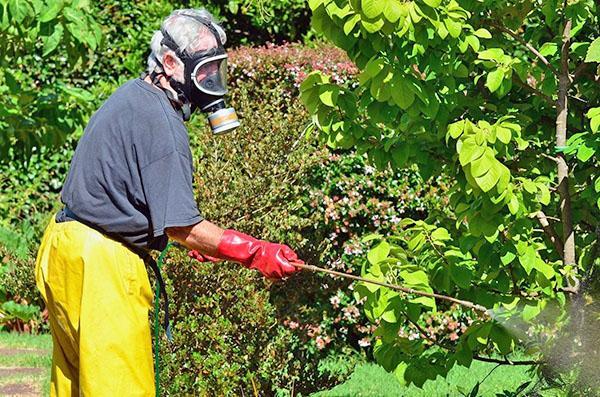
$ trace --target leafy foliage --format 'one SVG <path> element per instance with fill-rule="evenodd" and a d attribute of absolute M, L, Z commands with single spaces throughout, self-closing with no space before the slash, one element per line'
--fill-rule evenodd
<path fill-rule="evenodd" d="M 69 133 L 81 128 L 90 109 L 89 102 L 93 99 L 87 90 L 73 85 L 78 73 L 85 67 L 87 62 L 92 62 L 91 53 L 101 45 L 102 37 L 101 29 L 92 16 L 89 4 L 85 1 L 53 1 L 8 0 L 0 2 L 0 40 L 6 44 L 0 56 L 0 127 L 2 131 L 0 138 L 0 161 L 8 160 L 10 151 L 19 157 L 27 158 L 36 147 L 61 145 Z"/>
<path fill-rule="evenodd" d="M 435 291 L 479 303 L 503 315 L 492 320 L 472 314 L 475 321 L 456 343 L 428 346 L 425 335 L 418 341 L 397 336 L 399 327 L 408 322 L 422 327 L 426 313 L 438 310 L 440 303 L 430 298 L 402 294 L 367 284 L 355 288 L 365 303 L 365 314 L 379 326 L 374 354 L 378 362 L 404 382 L 419 384 L 444 374 L 456 363 L 468 366 L 475 355 L 497 352 L 505 356 L 527 337 L 515 334 L 505 324 L 518 318 L 542 332 L 534 349 L 561 338 L 559 331 L 568 319 L 565 311 L 568 301 L 576 303 L 599 264 L 594 253 L 598 238 L 597 146 L 598 138 L 597 42 L 590 39 L 599 29 L 596 5 L 588 0 L 567 2 L 564 9 L 557 1 L 506 2 L 361 0 L 310 0 L 314 28 L 346 52 L 361 71 L 356 80 L 340 84 L 321 72 L 310 73 L 301 85 L 301 95 L 322 141 L 337 149 L 355 148 L 379 168 L 402 169 L 416 163 L 422 176 L 445 175 L 452 179 L 447 211 L 433 211 L 426 220 L 402 220 L 400 232 L 376 238 L 363 269 L 363 276 L 403 284 L 421 291 Z M 554 138 L 564 132 L 556 117 L 567 95 L 569 100 L 567 123 L 570 137 L 565 148 Z M 567 179 L 557 188 L 553 181 L 560 175 L 566 155 Z M 563 248 L 574 232 L 577 237 L 576 252 Z M 572 206 L 561 213 L 560 208 L 568 198 Z M 576 291 L 570 300 L 564 290 Z"/>

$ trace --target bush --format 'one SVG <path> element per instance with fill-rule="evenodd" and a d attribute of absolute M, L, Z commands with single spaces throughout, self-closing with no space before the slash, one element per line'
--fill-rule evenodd
<path fill-rule="evenodd" d="M 257 49 L 241 49 L 231 54 L 231 102 L 238 112 L 243 126 L 231 134 L 215 137 L 210 134 L 203 116 L 196 117 L 189 128 L 197 170 L 196 177 L 198 204 L 205 218 L 225 227 L 231 227 L 265 239 L 283 241 L 300 248 L 302 241 L 300 230 L 310 225 L 311 219 L 301 217 L 297 210 L 302 204 L 297 195 L 298 191 L 308 188 L 309 174 L 326 160 L 326 152 L 315 149 L 305 135 L 308 118 L 297 98 L 296 66 L 301 69 L 307 68 L 317 51 L 288 45 L 280 47 L 271 46 Z M 171 286 L 189 285 L 189 288 L 172 288 L 176 344 L 162 347 L 166 366 L 163 379 L 169 379 L 171 395 L 206 393 L 210 395 L 239 395 L 241 390 L 250 393 L 255 389 L 270 394 L 276 391 L 292 390 L 299 381 L 316 371 L 316 362 L 301 363 L 293 353 L 301 342 L 278 318 L 279 309 L 271 303 L 270 291 L 262 277 L 256 273 L 240 269 L 239 265 L 208 264 L 194 266 L 171 265 L 167 272 Z M 322 49 L 328 56 L 330 68 L 347 62 L 340 51 Z M 191 263 L 179 252 L 172 256 L 173 263 Z"/>

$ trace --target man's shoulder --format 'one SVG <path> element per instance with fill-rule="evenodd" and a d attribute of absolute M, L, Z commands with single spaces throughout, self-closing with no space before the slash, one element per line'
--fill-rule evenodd
<path fill-rule="evenodd" d="M 134 79 L 126 82 L 116 89 L 98 110 L 95 116 L 105 122 L 122 124 L 124 123 L 131 127 L 141 127 L 145 130 L 157 129 L 162 130 L 166 128 L 175 129 L 179 129 L 183 126 L 182 122 L 177 123 L 177 119 L 180 118 L 169 102 L 164 92 L 140 79 Z"/>

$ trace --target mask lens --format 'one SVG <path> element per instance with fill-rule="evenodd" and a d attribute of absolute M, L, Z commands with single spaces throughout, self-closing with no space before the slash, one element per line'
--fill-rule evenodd
<path fill-rule="evenodd" d="M 213 95 L 224 95 L 227 91 L 226 87 L 227 65 L 226 57 L 218 59 L 210 60 L 197 66 L 194 73 L 194 81 L 197 87 L 204 92 Z"/>

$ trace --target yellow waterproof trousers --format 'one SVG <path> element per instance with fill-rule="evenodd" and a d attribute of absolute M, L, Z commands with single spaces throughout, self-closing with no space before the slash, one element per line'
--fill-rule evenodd
<path fill-rule="evenodd" d="M 80 396 L 155 396 L 151 338 L 148 313 L 152 303 L 152 292 L 144 263 L 138 256 L 120 243 L 105 236 L 101 233 L 76 221 L 56 223 L 53 218 L 46 230 L 38 254 L 35 271 L 37 285 L 47 306 L 53 342 L 53 351 L 50 395 L 59 397 Z"/>

